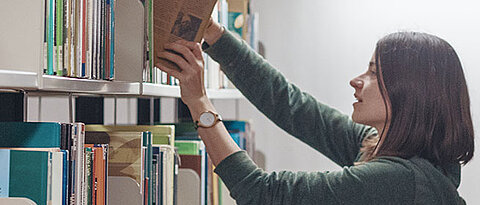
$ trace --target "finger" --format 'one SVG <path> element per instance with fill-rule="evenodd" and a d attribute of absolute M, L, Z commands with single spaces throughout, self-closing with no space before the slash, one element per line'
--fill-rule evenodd
<path fill-rule="evenodd" d="M 175 54 L 172 53 L 167 51 L 163 51 L 158 54 L 158 57 L 161 58 L 171 61 L 173 63 L 177 64 L 177 66 L 179 66 L 182 71 L 186 71 L 188 72 L 192 70 L 191 66 L 190 65 L 184 58 L 179 55 Z"/>
<path fill-rule="evenodd" d="M 200 44 L 195 42 L 183 40 L 179 40 L 174 43 L 178 43 L 183 45 L 189 48 L 193 53 L 197 59 L 203 58 L 202 57 L 202 52 Z"/>
<path fill-rule="evenodd" d="M 155 66 L 161 70 L 171 75 L 172 76 L 173 76 L 178 79 L 181 79 L 183 76 L 178 70 L 169 68 L 158 63 Z"/>
<path fill-rule="evenodd" d="M 196 60 L 194 54 L 193 54 L 191 49 L 186 46 L 182 44 L 176 43 L 167 43 L 169 44 L 165 44 L 164 48 L 168 50 L 171 50 L 180 54 L 191 64 L 193 64 Z"/>

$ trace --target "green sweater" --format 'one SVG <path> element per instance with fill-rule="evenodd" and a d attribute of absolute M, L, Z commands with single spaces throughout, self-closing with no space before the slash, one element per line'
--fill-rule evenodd
<path fill-rule="evenodd" d="M 236 152 L 220 162 L 215 171 L 221 178 L 238 204 L 369 204 L 424 204 L 441 205 L 466 204 L 458 194 L 457 189 L 460 183 L 460 164 L 453 164 L 444 171 L 423 158 L 415 157 L 408 159 L 396 157 L 380 157 L 364 164 L 353 166 L 354 162 L 358 160 L 362 139 L 366 136 L 377 132 L 374 128 L 353 122 L 350 117 L 317 101 L 314 97 L 302 91 L 289 81 L 278 71 L 244 42 L 236 39 L 230 32 L 226 32 L 216 43 L 205 50 L 213 59 L 220 63 L 224 72 L 249 101 L 253 103 L 259 110 L 281 128 L 326 156 L 342 167 L 342 171 L 322 172 L 295 172 L 285 171 L 268 173 L 257 167 L 244 151 Z"/>

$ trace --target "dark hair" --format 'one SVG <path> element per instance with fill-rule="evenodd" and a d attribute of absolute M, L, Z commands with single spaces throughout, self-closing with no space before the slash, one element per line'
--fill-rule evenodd
<path fill-rule="evenodd" d="M 381 137 L 385 136 L 384 142 L 378 148 L 377 156 L 399 156 L 405 158 L 417 156 L 427 159 L 433 164 L 442 166 L 451 163 L 457 163 L 466 164 L 472 159 L 474 151 L 474 134 L 471 116 L 469 96 L 465 78 L 459 58 L 451 45 L 441 38 L 429 34 L 414 32 L 398 32 L 386 36 L 378 41 L 375 52 L 375 58 L 377 69 L 377 77 L 380 89 L 385 103 L 390 102 L 391 115 L 387 133 L 380 135 Z"/>

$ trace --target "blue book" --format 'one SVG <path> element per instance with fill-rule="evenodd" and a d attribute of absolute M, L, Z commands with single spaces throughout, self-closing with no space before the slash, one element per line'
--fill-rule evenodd
<path fill-rule="evenodd" d="M 44 148 L 61 148 L 61 123 L 45 122 L 0 122 L 0 147 L 11 147 Z"/>
<path fill-rule="evenodd" d="M 68 184 L 69 180 L 69 151 L 67 150 L 62 150 L 63 154 L 64 152 L 63 159 L 63 175 L 62 194 L 62 203 L 63 205 L 67 205 L 67 198 L 69 198 L 68 193 L 69 188 Z"/>

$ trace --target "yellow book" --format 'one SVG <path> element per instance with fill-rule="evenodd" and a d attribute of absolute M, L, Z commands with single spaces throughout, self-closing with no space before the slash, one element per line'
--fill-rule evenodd
<path fill-rule="evenodd" d="M 175 127 L 172 125 L 137 125 L 131 126 L 119 125 L 115 126 L 111 125 L 86 125 L 86 131 L 102 131 L 106 132 L 113 131 L 126 131 L 143 132 L 148 131 L 152 133 L 153 142 L 151 142 L 155 145 L 166 144 L 174 146 L 175 136 Z"/>

